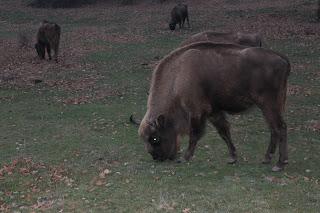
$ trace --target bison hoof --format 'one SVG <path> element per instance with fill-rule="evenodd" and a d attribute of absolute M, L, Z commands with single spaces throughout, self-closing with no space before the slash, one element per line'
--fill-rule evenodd
<path fill-rule="evenodd" d="M 227 161 L 228 164 L 235 164 L 237 162 L 237 158 L 235 157 L 230 157 Z"/>
<path fill-rule="evenodd" d="M 272 170 L 274 172 L 279 172 L 283 170 L 285 168 L 283 166 L 279 166 L 277 165 L 273 167 Z"/>
<path fill-rule="evenodd" d="M 176 162 L 177 163 L 187 163 L 188 161 L 182 157 L 181 157 L 177 159 Z"/>
<path fill-rule="evenodd" d="M 187 161 L 185 159 L 181 158 L 180 158 L 176 160 L 176 163 L 185 163 Z"/>
<path fill-rule="evenodd" d="M 270 164 L 271 163 L 271 159 L 265 159 L 261 162 L 264 164 Z"/>
<path fill-rule="evenodd" d="M 192 157 L 192 155 L 191 154 L 187 152 L 184 156 L 185 161 L 190 161 Z"/>
<path fill-rule="evenodd" d="M 270 164 L 272 159 L 272 154 L 268 154 L 264 157 L 266 158 L 261 162 L 264 164 Z"/>

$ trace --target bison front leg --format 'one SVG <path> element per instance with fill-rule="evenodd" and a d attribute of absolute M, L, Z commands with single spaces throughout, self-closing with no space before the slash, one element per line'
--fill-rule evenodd
<path fill-rule="evenodd" d="M 46 48 L 49 60 L 53 59 L 51 57 L 51 48 L 49 44 L 46 44 Z"/>
<path fill-rule="evenodd" d="M 189 141 L 189 145 L 184 156 L 185 160 L 188 161 L 193 157 L 196 146 L 198 141 L 202 136 L 204 132 L 205 126 L 205 118 L 203 115 L 202 118 L 191 118 L 190 123 Z"/>
<path fill-rule="evenodd" d="M 228 161 L 229 164 L 232 164 L 237 162 L 237 161 L 236 149 L 232 142 L 230 131 L 230 125 L 228 121 L 226 119 L 224 114 L 222 113 L 218 113 L 220 114 L 216 114 L 209 118 L 210 122 L 214 125 L 222 139 L 224 140 L 228 147 L 230 158 Z"/>
<path fill-rule="evenodd" d="M 187 20 L 188 28 L 190 28 L 189 18 L 188 14 L 186 18 Z"/>
<path fill-rule="evenodd" d="M 265 155 L 265 157 L 262 163 L 265 164 L 267 164 L 271 163 L 272 158 L 276 150 L 277 143 L 276 139 L 277 141 L 277 134 L 276 132 L 271 130 L 271 138 L 267 151 Z"/>

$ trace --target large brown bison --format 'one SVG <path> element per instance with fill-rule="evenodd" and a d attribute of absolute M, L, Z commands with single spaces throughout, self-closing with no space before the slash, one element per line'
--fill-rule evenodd
<path fill-rule="evenodd" d="M 226 143 L 228 147 L 232 163 L 236 162 L 237 158 L 236 151 L 231 139 L 228 120 L 227 122 L 225 114 L 240 113 L 255 105 L 260 108 L 271 130 L 271 140 L 265 156 L 264 163 L 270 163 L 272 156 L 275 152 L 277 144 L 279 147 L 279 159 L 272 171 L 281 171 L 288 162 L 287 139 L 287 129 L 283 116 L 286 100 L 287 80 L 290 70 L 290 63 L 286 57 L 273 51 L 261 48 L 247 47 L 231 44 L 218 44 L 210 42 L 198 42 L 178 49 L 172 52 L 159 63 L 153 72 L 146 113 L 139 127 L 139 134 L 145 143 L 146 150 L 152 155 L 153 159 L 162 161 L 168 159 L 175 159 L 179 145 L 177 138 L 185 134 L 189 135 L 189 145 L 184 156 L 185 160 L 190 160 L 194 153 L 197 142 L 203 135 L 207 119 L 214 125 L 220 135 Z"/>
<path fill-rule="evenodd" d="M 231 43 L 254 47 L 261 47 L 262 45 L 261 37 L 259 33 L 243 33 L 239 32 L 235 33 L 223 33 L 211 31 L 205 31 L 196 34 L 192 36 L 183 42 L 182 42 L 180 46 L 184 46 L 193 43 L 203 41 L 210 41 L 216 43 Z"/>
<path fill-rule="evenodd" d="M 45 59 L 45 51 L 47 51 L 48 56 L 50 61 L 51 59 L 51 49 L 55 50 L 54 51 L 54 58 L 57 63 L 58 59 L 58 55 L 60 38 L 61 29 L 60 26 L 55 23 L 53 23 L 46 21 L 41 22 L 41 23 L 37 33 L 37 43 L 35 44 L 35 48 L 39 57 L 42 59 Z"/>
<path fill-rule="evenodd" d="M 176 24 L 179 24 L 180 30 L 182 26 L 183 28 L 184 26 L 185 20 L 187 20 L 188 26 L 189 27 L 190 27 L 189 20 L 188 9 L 187 5 L 183 4 L 178 4 L 172 9 L 171 14 L 171 20 L 169 24 L 169 27 L 171 31 L 175 30 Z"/>

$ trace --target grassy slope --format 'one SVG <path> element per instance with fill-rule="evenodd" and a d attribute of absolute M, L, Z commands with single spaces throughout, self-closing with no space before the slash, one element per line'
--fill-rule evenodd
<path fill-rule="evenodd" d="M 147 96 L 148 80 L 151 74 L 151 68 L 140 64 L 153 62 L 155 57 L 161 57 L 176 47 L 186 36 L 204 29 L 217 29 L 230 25 L 237 21 L 240 13 L 232 12 L 229 18 L 225 19 L 223 15 L 225 11 L 216 9 L 214 15 L 199 5 L 198 9 L 207 13 L 198 13 L 193 7 L 193 29 L 174 33 L 167 32 L 165 22 L 169 5 L 163 5 L 160 11 L 154 6 L 147 9 L 142 7 L 104 8 L 81 8 L 82 13 L 86 10 L 87 16 L 76 15 L 76 10 L 56 10 L 52 11 L 36 10 L 31 15 L 18 8 L 2 14 L 0 20 L 20 26 L 31 24 L 35 27 L 39 19 L 48 17 L 59 22 L 67 33 L 86 27 L 96 27 L 108 34 L 127 35 L 125 41 L 118 40 L 93 38 L 89 41 L 79 40 L 81 44 L 97 45 L 104 47 L 84 54 L 81 58 L 81 63 L 90 63 L 95 66 L 84 72 L 78 68 L 71 70 L 53 66 L 52 73 L 44 77 L 50 80 L 62 79 L 69 80 L 95 75 L 100 75 L 94 87 L 88 90 L 72 91 L 41 84 L 29 88 L 3 87 L 0 92 L 0 168 L 10 165 L 17 159 L 21 159 L 15 166 L 11 174 L 0 175 L 0 205 L 6 206 L 11 210 L 18 209 L 23 212 L 28 212 L 33 208 L 49 212 L 56 212 L 62 209 L 67 212 L 182 212 L 183 210 L 193 212 L 316 212 L 320 209 L 319 162 L 320 143 L 319 132 L 310 130 L 311 123 L 319 118 L 319 62 L 320 50 L 318 44 L 320 40 L 308 39 L 293 34 L 289 39 L 285 36 L 268 40 L 269 47 L 288 55 L 293 65 L 293 71 L 290 77 L 290 84 L 297 87 L 299 91 L 289 96 L 286 119 L 289 127 L 288 139 L 289 143 L 290 163 L 284 173 L 275 174 L 270 172 L 271 167 L 260 164 L 269 139 L 269 133 L 260 112 L 256 110 L 244 115 L 231 117 L 233 137 L 241 157 L 238 165 L 226 165 L 227 148 L 211 126 L 199 144 L 194 160 L 187 164 L 176 164 L 171 162 L 155 163 L 145 152 L 137 134 L 137 129 L 126 122 L 132 112 L 141 117 L 145 110 Z M 65 105 L 58 101 L 71 97 L 82 97 L 107 88 L 120 89 L 120 94 L 93 101 L 85 104 Z M 0 37 L 8 39 L 17 32 L 1 27 Z M 262 6 L 257 13 L 273 13 L 269 6 Z M 240 6 L 244 2 L 228 0 L 229 5 Z M 105 177 L 99 177 L 100 173 L 106 169 L 112 172 Z M 131 35 L 136 35 L 144 39 L 130 40 Z M 23 174 L 24 168 L 31 170 Z M 74 18 L 64 18 L 66 14 Z M 31 162 L 27 161 L 28 156 L 32 158 Z M 41 163 L 43 167 L 35 165 Z"/>

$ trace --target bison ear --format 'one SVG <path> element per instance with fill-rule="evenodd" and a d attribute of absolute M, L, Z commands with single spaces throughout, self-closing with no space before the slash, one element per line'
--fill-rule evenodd
<path fill-rule="evenodd" d="M 165 124 L 165 116 L 163 115 L 159 115 L 156 121 L 157 127 L 160 128 L 164 128 Z"/>

